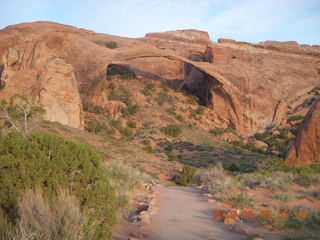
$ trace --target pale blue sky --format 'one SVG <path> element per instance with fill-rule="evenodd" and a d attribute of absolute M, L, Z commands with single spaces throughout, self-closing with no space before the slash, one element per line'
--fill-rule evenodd
<path fill-rule="evenodd" d="M 181 29 L 199 29 L 209 32 L 211 39 L 215 42 L 219 37 L 232 38 L 240 41 L 257 42 L 268 40 L 288 41 L 293 40 L 307 44 L 320 44 L 320 0 L 112 0 L 0 0 L 1 5 L 0 28 L 17 23 L 43 20 L 57 22 L 100 32 L 129 37 L 142 37 L 145 33 Z"/>

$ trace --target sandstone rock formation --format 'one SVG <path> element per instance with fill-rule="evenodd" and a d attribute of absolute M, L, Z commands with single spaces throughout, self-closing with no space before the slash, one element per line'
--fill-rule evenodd
<path fill-rule="evenodd" d="M 111 115 L 114 120 L 118 120 L 121 119 L 122 115 L 122 111 L 126 106 L 126 104 L 120 101 L 112 100 L 114 101 L 109 101 L 105 104 L 105 108 Z"/>
<path fill-rule="evenodd" d="M 298 131 L 297 137 L 295 141 L 292 145 L 289 151 L 285 160 L 285 163 L 290 166 L 295 166 L 295 167 L 304 165 L 309 164 L 320 163 L 320 101 L 319 99 L 315 105 L 311 108 L 305 117 Z"/>
<path fill-rule="evenodd" d="M 166 82 L 171 88 L 184 89 L 191 94 L 198 96 L 203 104 L 210 108 L 212 119 L 207 119 L 220 126 L 231 126 L 244 135 L 250 135 L 265 128 L 270 124 L 279 125 L 286 122 L 286 117 L 296 110 L 289 105 L 298 105 L 305 100 L 306 94 L 319 85 L 319 72 L 320 46 L 299 45 L 293 42 L 269 42 L 253 44 L 221 40 L 217 43 L 211 42 L 207 33 L 195 30 L 186 30 L 147 34 L 145 38 L 137 39 L 123 38 L 105 34 L 99 34 L 86 30 L 50 22 L 35 22 L 10 26 L 0 31 L 0 84 L 5 87 L 0 92 L 0 98 L 7 98 L 14 92 L 24 93 L 34 101 L 40 99 L 47 111 L 46 119 L 63 123 L 76 128 L 83 128 L 83 112 L 82 105 L 91 102 L 104 106 L 107 100 L 103 90 L 107 76 L 106 69 L 111 64 L 116 64 L 130 69 L 137 77 L 155 79 Z M 108 41 L 116 41 L 119 47 L 111 50 L 105 46 Z"/>

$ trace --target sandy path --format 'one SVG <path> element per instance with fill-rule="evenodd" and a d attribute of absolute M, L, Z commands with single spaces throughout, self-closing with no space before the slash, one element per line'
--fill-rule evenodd
<path fill-rule="evenodd" d="M 208 203 L 206 198 L 200 195 L 196 189 L 187 187 L 189 188 L 163 188 L 156 199 L 156 203 L 157 213 L 151 217 L 151 225 L 150 234 L 148 239 L 157 240 L 235 240 L 246 239 L 243 236 L 235 234 L 230 231 L 230 227 L 211 219 L 211 211 L 215 208 L 212 203 Z"/>

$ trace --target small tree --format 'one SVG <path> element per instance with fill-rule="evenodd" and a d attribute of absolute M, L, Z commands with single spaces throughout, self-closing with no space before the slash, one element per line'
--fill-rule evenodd
<path fill-rule="evenodd" d="M 24 137 L 28 137 L 32 129 L 35 128 L 42 118 L 45 111 L 38 101 L 36 104 L 31 103 L 26 96 L 19 94 L 15 94 L 11 96 L 9 103 L 3 99 L 0 104 L 0 119 L 4 121 L 6 125 L 10 127 L 21 133 Z"/>
<path fill-rule="evenodd" d="M 196 168 L 192 166 L 187 165 L 183 167 L 182 172 L 177 176 L 176 176 L 175 180 L 176 184 L 184 186 L 186 186 L 194 182 L 193 178 L 195 174 L 197 169 Z"/>
<path fill-rule="evenodd" d="M 114 49 L 118 47 L 117 42 L 111 41 L 109 42 L 107 42 L 106 45 L 107 48 Z"/>

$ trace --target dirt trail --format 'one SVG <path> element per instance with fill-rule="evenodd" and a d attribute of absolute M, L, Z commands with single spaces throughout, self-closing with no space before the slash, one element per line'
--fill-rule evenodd
<path fill-rule="evenodd" d="M 156 214 L 151 217 L 151 234 L 149 239 L 156 240 L 221 240 L 219 239 L 228 240 L 237 240 L 246 239 L 243 236 L 235 234 L 230 231 L 230 227 L 214 221 L 211 217 L 211 213 L 214 208 L 219 208 L 211 203 L 208 203 L 206 198 L 200 195 L 196 189 L 187 187 L 188 188 L 164 188 L 158 196 L 156 206 L 158 209 Z"/>
<path fill-rule="evenodd" d="M 157 197 L 155 205 L 156 213 L 151 216 L 151 222 L 150 226 L 140 228 L 129 226 L 122 228 L 122 236 L 113 238 L 116 240 L 129 239 L 124 237 L 133 232 L 142 232 L 147 234 L 147 237 L 141 239 L 156 240 L 239 240 L 246 239 L 244 236 L 236 234 L 230 231 L 230 226 L 224 225 L 223 223 L 215 221 L 211 218 L 211 213 L 213 209 L 218 209 L 218 206 L 214 206 L 213 203 L 208 203 L 206 198 L 199 194 L 199 190 L 189 187 L 170 188 L 163 188 Z"/>

